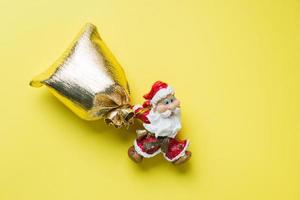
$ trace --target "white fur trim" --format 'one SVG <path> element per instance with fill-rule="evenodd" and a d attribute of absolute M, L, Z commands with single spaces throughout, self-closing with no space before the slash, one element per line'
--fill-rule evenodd
<path fill-rule="evenodd" d="M 142 106 L 138 104 L 139 105 L 134 105 L 132 109 L 134 110 L 132 111 L 135 111 L 140 108 L 144 108 Z"/>
<path fill-rule="evenodd" d="M 172 162 L 176 160 L 185 155 L 185 151 L 186 151 L 190 143 L 189 140 L 187 140 L 186 145 L 182 151 L 175 157 L 173 159 L 169 159 L 164 152 L 164 154 L 163 154 L 166 160 Z"/>
<path fill-rule="evenodd" d="M 169 86 L 166 88 L 160 89 L 153 97 L 150 102 L 152 103 L 150 104 L 155 104 L 160 100 L 164 98 L 168 95 L 173 93 L 174 91 L 172 87 L 170 86 Z"/>
<path fill-rule="evenodd" d="M 137 144 L 136 140 L 134 140 L 134 147 L 136 152 L 140 155 L 146 158 L 149 158 L 154 156 L 160 153 L 161 151 L 160 147 L 156 152 L 152 153 L 154 154 L 149 154 L 145 152 L 142 151 L 142 150 Z"/>

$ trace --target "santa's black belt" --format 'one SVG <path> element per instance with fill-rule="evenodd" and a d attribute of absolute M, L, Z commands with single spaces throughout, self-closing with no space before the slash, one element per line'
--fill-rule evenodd
<path fill-rule="evenodd" d="M 146 151 L 156 148 L 160 147 L 162 152 L 166 153 L 168 148 L 170 138 L 168 137 L 159 137 L 158 136 L 157 141 L 145 143 L 144 142 L 143 146 L 145 150 Z"/>

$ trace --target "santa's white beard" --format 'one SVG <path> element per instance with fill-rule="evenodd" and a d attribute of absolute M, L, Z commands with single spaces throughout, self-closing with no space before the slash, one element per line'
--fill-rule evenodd
<path fill-rule="evenodd" d="M 146 123 L 143 124 L 146 130 L 150 132 L 155 134 L 155 137 L 161 136 L 165 136 L 173 138 L 175 137 L 177 133 L 181 128 L 181 123 L 180 110 L 181 109 L 177 108 L 173 111 L 169 110 L 165 111 L 167 112 L 161 113 L 157 112 L 152 109 L 151 110 L 147 116 L 147 117 L 150 122 L 150 124 L 146 124 Z"/>

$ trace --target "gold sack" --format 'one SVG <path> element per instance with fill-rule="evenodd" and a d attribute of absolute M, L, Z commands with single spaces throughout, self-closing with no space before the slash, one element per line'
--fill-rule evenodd
<path fill-rule="evenodd" d="M 63 54 L 48 70 L 32 79 L 30 85 L 34 87 L 40 87 L 44 85 L 62 102 L 70 109 L 80 117 L 86 120 L 97 120 L 103 118 L 107 124 L 112 124 L 116 127 L 128 126 L 133 123 L 134 114 L 130 104 L 130 92 L 127 80 L 123 69 L 109 50 L 99 35 L 96 27 L 92 24 L 86 24 L 67 50 Z"/>

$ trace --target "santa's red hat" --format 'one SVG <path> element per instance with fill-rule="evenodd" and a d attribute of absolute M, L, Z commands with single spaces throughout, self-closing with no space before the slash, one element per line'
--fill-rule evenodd
<path fill-rule="evenodd" d="M 143 97 L 147 100 L 149 100 L 151 104 L 156 104 L 156 103 L 170 94 L 173 94 L 174 92 L 173 88 L 169 86 L 168 85 L 168 84 L 161 81 L 156 81 L 152 86 L 152 87 L 149 93 L 145 94 Z"/>

